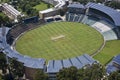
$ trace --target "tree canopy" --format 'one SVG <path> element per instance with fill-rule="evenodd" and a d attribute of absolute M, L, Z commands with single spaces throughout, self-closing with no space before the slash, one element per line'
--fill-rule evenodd
<path fill-rule="evenodd" d="M 72 66 L 73 67 L 67 68 L 65 68 L 61 69 L 57 75 L 57 80 L 101 80 L 104 76 L 106 74 L 105 69 L 102 65 L 98 64 L 94 64 L 91 66 L 85 66 L 84 68 L 78 69 L 77 68 Z"/>
<path fill-rule="evenodd" d="M 9 68 L 10 72 L 14 78 L 19 78 L 23 77 L 24 73 L 24 68 L 23 63 L 19 62 L 14 58 L 13 58 L 9 60 L 10 64 L 9 66 L 10 70 Z"/>
<path fill-rule="evenodd" d="M 108 80 L 120 80 L 120 71 L 116 71 L 112 73 L 108 76 Z"/>
<path fill-rule="evenodd" d="M 34 80 L 48 80 L 48 75 L 46 73 L 45 74 L 43 70 L 38 70 L 35 74 Z"/>

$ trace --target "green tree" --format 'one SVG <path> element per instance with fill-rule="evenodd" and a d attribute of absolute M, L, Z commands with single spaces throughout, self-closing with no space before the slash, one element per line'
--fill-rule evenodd
<path fill-rule="evenodd" d="M 108 76 L 108 80 L 120 80 L 120 71 L 116 71 L 112 73 Z"/>
<path fill-rule="evenodd" d="M 44 70 L 39 70 L 35 73 L 34 77 L 35 75 L 34 80 L 48 80 L 48 75 L 47 74 L 42 71 Z"/>
<path fill-rule="evenodd" d="M 9 60 L 11 61 L 9 61 L 10 63 L 10 67 L 9 65 L 10 69 L 10 72 L 14 78 L 18 78 L 18 79 L 23 77 L 24 73 L 24 68 L 23 63 L 17 61 L 17 59 L 13 58 Z"/>
<path fill-rule="evenodd" d="M 60 70 L 57 74 L 57 80 L 77 80 L 77 76 L 76 78 L 77 74 L 77 70 L 78 71 L 76 67 L 73 66 L 69 68 L 64 68 Z"/>
<path fill-rule="evenodd" d="M 109 2 L 111 1 L 105 3 L 105 5 L 106 5 L 113 8 L 118 9 L 120 9 L 120 2 L 114 1 Z"/>
<path fill-rule="evenodd" d="M 0 80 L 3 80 L 2 77 L 1 73 L 0 76 Z"/>
<path fill-rule="evenodd" d="M 6 26 L 7 24 L 9 28 L 10 26 L 8 25 L 12 23 L 11 22 L 10 19 L 6 16 L 0 15 L 0 27 L 2 25 Z"/>
<path fill-rule="evenodd" d="M 7 67 L 5 55 L 2 53 L 0 53 L 0 69 L 2 69 L 2 73 L 5 74 L 6 74 L 7 70 Z"/>
<path fill-rule="evenodd" d="M 92 65 L 88 65 L 83 68 L 79 69 L 75 68 L 77 67 L 64 68 L 59 71 L 57 75 L 57 80 L 99 80 L 103 79 L 103 78 L 106 74 L 104 66 L 103 66 L 99 64 L 94 64 Z"/>
<path fill-rule="evenodd" d="M 85 67 L 85 69 L 79 70 L 78 73 L 78 80 L 101 80 L 101 78 L 103 78 L 106 74 L 105 69 L 102 65 L 98 64 L 93 64 L 91 67 L 90 65 Z"/>

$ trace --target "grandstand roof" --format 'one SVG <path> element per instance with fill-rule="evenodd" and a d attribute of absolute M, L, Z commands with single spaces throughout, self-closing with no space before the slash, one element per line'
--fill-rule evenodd
<path fill-rule="evenodd" d="M 120 65 L 120 54 L 116 56 L 113 60 L 114 62 Z"/>
<path fill-rule="evenodd" d="M 11 49 L 9 45 L 8 48 L 4 50 L 8 57 L 13 58 L 15 58 L 19 61 L 25 64 L 24 65 L 24 66 L 32 68 L 39 68 L 43 69 L 44 67 L 45 60 L 42 58 L 32 58 L 28 56 L 24 56 L 20 54 L 16 51 Z"/>
<path fill-rule="evenodd" d="M 67 68 L 71 66 L 72 66 L 72 64 L 69 59 L 65 59 L 64 61 L 63 59 L 63 67 Z"/>
<path fill-rule="evenodd" d="M 78 69 L 83 67 L 88 64 L 91 64 L 95 62 L 95 60 L 88 55 L 86 54 L 83 55 L 78 57 L 76 57 L 72 58 L 63 60 L 50 60 L 48 63 L 47 69 L 47 73 L 55 73 L 60 72 L 58 71 L 64 67 L 65 68 L 67 68 L 73 66 L 77 67 Z"/>
<path fill-rule="evenodd" d="M 117 11 L 113 9 L 102 4 L 98 4 L 90 2 L 85 6 L 88 8 L 92 8 L 100 11 L 106 14 L 112 18 L 114 22 L 114 23 L 116 26 L 120 26 L 120 12 Z"/>
<path fill-rule="evenodd" d="M 120 54 L 116 56 L 115 56 L 112 61 L 108 64 L 106 69 L 108 74 L 110 74 L 112 72 L 119 70 L 114 64 L 113 66 L 113 62 L 114 62 L 120 65 Z"/>
<path fill-rule="evenodd" d="M 68 7 L 79 8 L 84 8 L 84 6 L 82 4 L 78 3 L 72 3 L 74 4 L 69 4 Z"/>
<path fill-rule="evenodd" d="M 118 70 L 118 68 L 116 68 L 116 67 L 112 65 L 108 65 L 106 69 L 108 74 L 110 74 L 110 73 Z"/>
<path fill-rule="evenodd" d="M 43 69 L 44 67 L 45 60 L 41 58 L 37 59 L 32 58 L 28 57 L 29 58 L 25 58 L 24 65 L 24 66 L 32 68 L 39 68 Z"/>

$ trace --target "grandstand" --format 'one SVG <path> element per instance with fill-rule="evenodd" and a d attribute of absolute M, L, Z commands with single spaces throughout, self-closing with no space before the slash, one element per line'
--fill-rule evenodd
<path fill-rule="evenodd" d="M 119 16 L 120 18 L 120 13 L 117 11 L 109 7 L 102 5 L 104 4 L 100 4 L 92 3 L 91 2 L 86 5 L 86 6 L 89 10 L 87 14 L 90 15 L 95 15 L 101 19 L 107 20 L 109 23 L 109 21 L 119 27 L 120 27 L 120 22 L 119 24 L 120 19 Z"/>
<path fill-rule="evenodd" d="M 6 36 L 8 37 L 6 37 L 7 39 L 7 43 L 11 45 L 16 38 L 22 33 L 28 30 L 35 29 L 33 28 L 39 27 L 37 26 L 43 24 L 46 22 L 42 19 L 38 20 L 40 21 L 37 20 L 36 24 L 32 18 L 32 22 L 30 17 L 30 22 L 27 18 L 27 20 L 23 20 L 24 23 L 22 23 L 18 24 L 11 29 L 10 30 Z M 27 23 L 27 24 L 26 25 L 26 23 Z"/>
<path fill-rule="evenodd" d="M 101 34 L 103 35 L 105 40 L 117 40 L 117 38 L 116 33 L 112 30 L 108 30 L 110 31 L 107 31 Z"/>
<path fill-rule="evenodd" d="M 55 21 L 54 18 L 50 18 L 45 20 L 47 21 L 45 22 L 51 22 Z"/>
<path fill-rule="evenodd" d="M 88 55 L 86 54 L 84 54 L 84 55 L 73 58 L 61 60 L 50 60 L 48 63 L 47 68 L 47 72 L 49 75 L 49 76 L 53 77 L 54 76 L 55 78 L 55 75 L 58 71 L 59 73 L 59 70 L 63 68 L 67 68 L 73 66 L 77 67 L 79 69 L 86 66 L 86 65 L 90 65 L 94 63 L 96 63 L 96 61 Z"/>
<path fill-rule="evenodd" d="M 109 74 L 115 71 L 116 71 L 120 70 L 120 54 L 116 56 L 112 59 L 112 61 L 107 65 L 106 70 L 107 68 L 107 73 Z"/>
<path fill-rule="evenodd" d="M 104 36 L 105 40 L 115 40 L 119 38 L 119 29 L 116 27 L 119 27 L 119 22 L 118 24 L 119 20 L 118 17 L 120 17 L 120 14 L 116 11 L 111 8 L 105 6 L 101 4 L 100 6 L 100 4 L 92 3 L 88 3 L 88 4 L 84 6 L 80 4 L 72 3 L 74 4 L 70 4 L 68 7 L 68 12 L 66 14 L 66 21 L 77 22 L 81 22 L 81 23 L 89 25 L 94 28 L 98 31 Z M 113 12 L 111 13 L 110 11 L 112 10 Z M 99 8 L 100 7 L 102 8 Z M 106 10 L 108 11 L 105 11 Z"/>
<path fill-rule="evenodd" d="M 85 8 L 82 4 L 78 3 L 77 4 L 75 3 L 71 4 L 69 4 L 68 7 L 68 12 L 70 13 L 81 14 L 85 14 L 85 9 L 83 8 Z"/>
<path fill-rule="evenodd" d="M 49 74 L 50 78 L 50 80 L 54 80 L 56 77 L 56 73 L 58 73 L 60 69 L 64 68 L 68 68 L 72 66 L 74 66 L 78 68 L 79 69 L 89 65 L 89 66 L 95 63 L 97 63 L 96 60 L 93 59 L 93 58 L 86 54 L 83 54 L 85 55 L 75 57 L 73 58 L 66 59 L 60 60 L 51 60 L 48 62 L 47 69 L 47 73 Z"/>
<path fill-rule="evenodd" d="M 38 16 L 34 16 L 29 18 L 23 20 L 23 21 L 25 24 L 30 23 L 37 23 L 39 21 L 39 17 Z"/>
<path fill-rule="evenodd" d="M 96 23 L 92 25 L 92 27 L 99 31 L 104 37 L 105 40 L 116 40 L 117 38 L 117 36 L 113 29 L 114 27 L 111 25 L 104 22 L 104 24 L 102 20 L 102 22 L 100 21 L 98 22 L 96 22 Z"/>
<path fill-rule="evenodd" d="M 58 21 L 62 21 L 63 19 L 61 17 L 57 16 L 53 17 L 44 18 L 46 19 L 44 20 L 48 23 L 51 22 L 55 21 L 53 22 Z"/>
<path fill-rule="evenodd" d="M 20 23 L 16 25 L 9 30 L 9 28 L 6 28 L 6 31 L 4 37 L 2 34 L 2 28 L 0 28 L 0 53 L 1 51 L 3 52 L 10 58 L 17 58 L 17 60 L 25 64 L 24 65 L 24 66 L 29 68 L 42 69 L 52 77 L 55 78 L 55 74 L 61 69 L 63 68 L 67 68 L 73 66 L 77 67 L 79 69 L 87 65 L 90 65 L 96 62 L 95 60 L 88 55 L 86 54 L 72 58 L 61 60 L 52 60 L 48 61 L 48 64 L 44 63 L 46 62 L 45 59 L 41 58 L 32 58 L 28 56 L 24 55 L 22 55 L 18 52 L 10 47 L 13 45 L 14 45 L 14 41 L 23 33 L 29 30 L 31 30 L 38 27 L 38 25 L 42 25 L 46 23 L 47 21 L 48 23 L 50 22 L 62 20 L 61 18 L 57 17 L 48 18 L 39 20 L 38 17 L 35 16 L 28 19 L 23 20 L 22 23 Z M 68 7 L 68 11 L 66 14 L 66 21 L 82 23 L 88 25 L 89 25 L 98 31 L 103 35 L 105 41 L 111 40 L 115 40 L 119 38 L 120 36 L 117 34 L 119 34 L 119 30 L 116 28 L 120 27 L 120 22 L 119 24 L 120 18 L 120 14 L 118 13 L 114 10 L 110 8 L 100 4 L 92 3 L 88 3 L 88 4 L 84 6 L 80 4 L 77 4 L 73 3 L 75 4 L 70 4 Z M 119 54 L 117 58 L 116 56 L 111 63 L 107 65 L 107 72 L 109 73 L 113 71 L 118 70 L 118 66 L 120 69 L 120 63 L 119 65 L 118 60 Z M 57 7 L 54 8 L 60 7 L 62 6 L 57 3 L 62 0 L 43 0 L 49 3 L 53 4 Z M 61 37 L 61 35 L 57 37 L 54 37 L 54 39 L 63 38 L 64 36 L 62 35 Z M 48 14 L 49 11 L 42 11 Z M 61 2 L 60 4 L 65 4 Z M 117 67 L 115 67 L 116 65 L 117 63 Z M 116 33 L 115 31 L 116 29 Z"/>

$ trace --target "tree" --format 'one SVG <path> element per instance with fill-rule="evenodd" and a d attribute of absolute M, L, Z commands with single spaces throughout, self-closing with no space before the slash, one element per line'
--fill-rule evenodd
<path fill-rule="evenodd" d="M 76 67 L 73 66 L 69 68 L 64 68 L 60 70 L 57 74 L 57 80 L 77 80 L 76 75 L 77 77 L 77 71 L 78 71 Z"/>
<path fill-rule="evenodd" d="M 9 65 L 10 69 L 10 72 L 14 78 L 19 78 L 23 77 L 24 73 L 24 68 L 23 63 L 17 61 L 17 59 L 13 58 L 11 59 L 10 60 L 10 67 Z"/>
<path fill-rule="evenodd" d="M 0 80 L 3 80 L 2 77 L 1 73 L 0 76 Z"/>
<path fill-rule="evenodd" d="M 89 66 L 91 65 L 85 67 L 85 69 L 80 69 L 78 72 L 78 77 L 77 75 L 78 79 L 79 80 L 102 80 L 100 79 L 104 77 L 104 75 L 106 75 L 105 69 L 102 65 L 98 64 L 92 64 L 94 65 Z"/>
<path fill-rule="evenodd" d="M 120 80 L 120 71 L 117 71 L 113 72 L 108 76 L 108 80 Z"/>
<path fill-rule="evenodd" d="M 57 80 L 99 80 L 103 79 L 103 78 L 106 74 L 104 66 L 103 66 L 99 64 L 94 64 L 92 65 L 88 65 L 83 68 L 79 69 L 75 68 L 77 67 L 64 68 L 59 71 L 57 75 Z"/>
<path fill-rule="evenodd" d="M 47 74 L 42 71 L 44 70 L 38 70 L 35 74 L 34 80 L 48 80 L 48 75 Z"/>
<path fill-rule="evenodd" d="M 2 69 L 2 73 L 5 74 L 6 74 L 7 70 L 7 67 L 5 55 L 2 53 L 0 53 L 0 68 Z"/>
<path fill-rule="evenodd" d="M 2 25 L 6 26 L 7 24 L 8 27 L 12 27 L 8 25 L 12 24 L 11 23 L 10 19 L 6 16 L 4 15 L 5 16 L 1 15 L 0 16 L 0 27 Z"/>
<path fill-rule="evenodd" d="M 120 2 L 114 1 L 109 1 L 104 4 L 106 5 L 116 9 L 120 9 Z"/>

